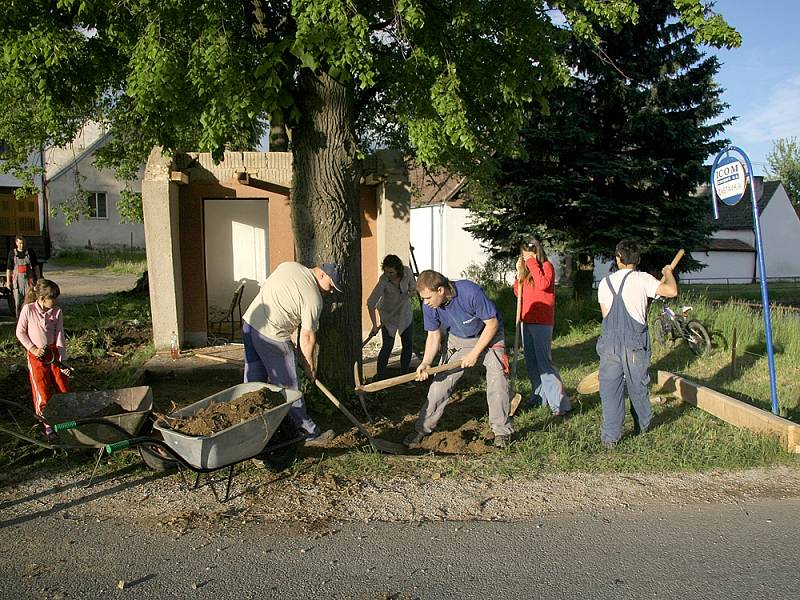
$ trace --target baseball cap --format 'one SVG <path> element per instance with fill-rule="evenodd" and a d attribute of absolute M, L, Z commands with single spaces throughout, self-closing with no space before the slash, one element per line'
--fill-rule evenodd
<path fill-rule="evenodd" d="M 333 287 L 339 292 L 342 292 L 341 273 L 341 268 L 339 265 L 330 263 L 323 263 L 320 268 L 321 268 L 323 272 L 331 278 Z"/>

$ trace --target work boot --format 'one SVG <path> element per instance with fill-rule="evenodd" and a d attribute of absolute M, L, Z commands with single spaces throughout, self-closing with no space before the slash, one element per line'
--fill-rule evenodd
<path fill-rule="evenodd" d="M 412 447 L 419 446 L 426 436 L 426 434 L 415 431 L 407 435 L 403 440 L 403 444 L 408 447 Z"/>
<path fill-rule="evenodd" d="M 311 437 L 306 438 L 304 442 L 304 447 L 310 447 L 323 446 L 330 442 L 335 437 L 335 433 L 332 429 L 328 429 L 318 435 Z"/>
<path fill-rule="evenodd" d="M 494 446 L 498 448 L 506 448 L 510 443 L 511 439 L 511 435 L 495 435 L 494 440 Z"/>

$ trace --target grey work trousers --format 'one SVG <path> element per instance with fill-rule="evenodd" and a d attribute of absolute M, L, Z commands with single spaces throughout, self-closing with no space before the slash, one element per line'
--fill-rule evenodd
<path fill-rule="evenodd" d="M 504 371 L 501 355 L 503 348 L 495 349 L 491 348 L 503 340 L 502 336 L 498 336 L 482 354 L 479 360 L 486 369 L 486 389 L 490 425 L 495 435 L 509 435 L 513 432 L 509 416 L 510 403 L 508 382 Z M 421 409 L 415 427 L 418 432 L 427 435 L 435 429 L 448 403 L 451 392 L 464 373 L 463 369 L 449 373 L 441 373 L 434 377 L 429 389 L 426 402 Z M 452 353 L 447 362 L 451 363 L 459 361 L 477 344 L 478 338 L 460 338 L 450 334 L 448 341 L 448 350 Z"/>

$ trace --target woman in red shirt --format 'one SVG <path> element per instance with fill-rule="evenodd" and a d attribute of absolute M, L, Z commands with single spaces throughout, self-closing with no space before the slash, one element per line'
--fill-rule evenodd
<path fill-rule="evenodd" d="M 523 343 L 526 366 L 532 388 L 532 396 L 521 406 L 528 407 L 547 405 L 555 417 L 563 415 L 571 410 L 571 402 L 564 389 L 559 370 L 553 363 L 551 353 L 555 304 L 555 281 L 553 265 L 548 260 L 540 241 L 535 238 L 528 238 L 520 247 L 521 255 L 517 263 L 518 276 L 514 283 L 514 294 L 519 295 L 519 284 L 521 280 L 521 314 Z"/>

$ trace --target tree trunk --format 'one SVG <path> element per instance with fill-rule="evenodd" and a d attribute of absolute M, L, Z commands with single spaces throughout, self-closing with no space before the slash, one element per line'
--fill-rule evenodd
<path fill-rule="evenodd" d="M 360 358 L 361 336 L 361 279 L 359 183 L 361 168 L 357 155 L 353 86 L 339 83 L 324 73 L 318 75 L 306 68 L 300 72 L 298 100 L 303 117 L 293 132 L 293 176 L 291 210 L 298 261 L 309 267 L 328 262 L 340 264 L 343 269 L 343 292 L 327 297 L 317 337 L 319 345 L 318 373 L 320 380 L 339 395 L 352 388 L 352 364 Z"/>
<path fill-rule="evenodd" d="M 594 259 L 591 254 L 584 252 L 577 252 L 574 254 L 575 260 L 574 279 L 573 290 L 575 300 L 588 301 L 592 298 L 594 278 Z"/>

